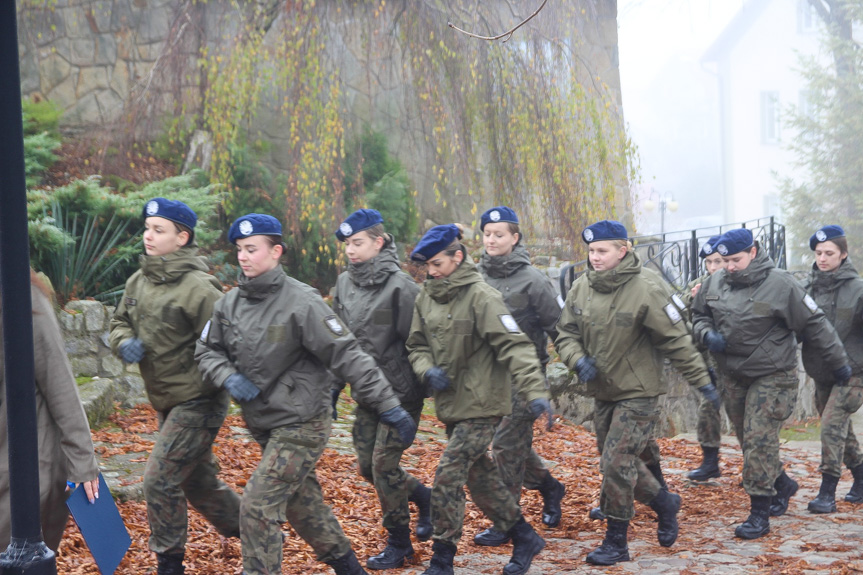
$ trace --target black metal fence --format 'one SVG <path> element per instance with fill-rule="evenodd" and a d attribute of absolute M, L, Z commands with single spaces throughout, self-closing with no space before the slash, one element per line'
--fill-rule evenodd
<path fill-rule="evenodd" d="M 786 228 L 772 217 L 684 231 L 632 237 L 630 239 L 643 264 L 660 272 L 666 280 L 677 289 L 681 289 L 689 282 L 706 273 L 701 260 L 698 256 L 701 247 L 706 240 L 713 236 L 735 228 L 747 228 L 751 230 L 755 239 L 768 253 L 779 268 L 787 270 L 786 253 Z M 587 270 L 587 261 L 583 260 L 561 268 L 559 281 L 562 297 L 565 297 L 574 280 Z"/>

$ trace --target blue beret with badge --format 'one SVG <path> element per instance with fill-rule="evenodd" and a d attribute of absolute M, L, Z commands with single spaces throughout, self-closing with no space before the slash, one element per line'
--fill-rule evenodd
<path fill-rule="evenodd" d="M 413 261 L 424 262 L 446 249 L 452 242 L 460 236 L 459 228 L 454 224 L 446 224 L 432 227 L 423 236 L 412 251 L 410 256 Z"/>
<path fill-rule="evenodd" d="M 627 240 L 628 236 L 626 228 L 620 222 L 612 220 L 602 220 L 587 227 L 582 233 L 582 238 L 585 243 L 589 244 L 596 241 L 615 240 Z"/>
<path fill-rule="evenodd" d="M 250 213 L 241 217 L 234 221 L 229 230 L 228 234 L 228 238 L 230 242 L 235 244 L 238 239 L 257 235 L 282 236 L 282 228 L 280 222 L 274 217 L 269 215 L 263 214 Z"/>
<path fill-rule="evenodd" d="M 150 200 L 146 203 L 142 211 L 142 215 L 145 219 L 149 217 L 161 217 L 194 230 L 197 222 L 197 215 L 189 206 L 182 202 L 177 200 L 169 200 L 161 197 L 157 197 Z"/>
<path fill-rule="evenodd" d="M 702 246 L 699 253 L 699 257 L 703 259 L 709 256 L 715 252 L 715 247 L 719 240 L 721 236 L 717 235 L 710 237 Z"/>
<path fill-rule="evenodd" d="M 482 214 L 481 219 L 480 229 L 483 230 L 487 223 L 496 223 L 501 222 L 510 223 L 518 225 L 519 221 L 515 212 L 510 208 L 506 206 L 497 206 L 486 211 Z"/>
<path fill-rule="evenodd" d="M 338 240 L 344 242 L 349 237 L 356 233 L 383 223 L 383 219 L 381 215 L 377 210 L 364 208 L 356 211 L 346 218 L 335 233 Z"/>
<path fill-rule="evenodd" d="M 714 248 L 721 256 L 727 256 L 735 254 L 751 248 L 754 244 L 754 240 L 752 232 L 748 229 L 744 228 L 737 228 L 728 231 L 721 235 Z"/>
<path fill-rule="evenodd" d="M 817 244 L 825 241 L 829 241 L 835 238 L 844 237 L 845 235 L 843 228 L 837 225 L 826 225 L 818 230 L 811 236 L 809 241 L 810 249 L 814 251 L 816 248 Z"/>

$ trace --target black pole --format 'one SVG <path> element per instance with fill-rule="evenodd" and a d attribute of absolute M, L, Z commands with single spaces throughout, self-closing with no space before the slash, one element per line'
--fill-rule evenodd
<path fill-rule="evenodd" d="M 3 575 L 56 575 L 55 554 L 43 543 L 40 520 L 40 494 L 35 392 L 32 308 L 30 293 L 30 274 L 21 96 L 16 11 L 15 0 L 0 0 L 0 87 L 0 124 L 4 131 L 0 137 L 0 291 L 3 319 L 4 375 L 5 379 L 11 515 L 11 539 L 9 547 L 0 556 L 0 567 Z"/>

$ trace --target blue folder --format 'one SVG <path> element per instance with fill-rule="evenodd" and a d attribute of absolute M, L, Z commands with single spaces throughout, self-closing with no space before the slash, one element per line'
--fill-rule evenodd
<path fill-rule="evenodd" d="M 88 501 L 84 488 L 80 484 L 67 499 L 67 505 L 102 575 L 113 575 L 131 545 L 131 539 L 109 489 L 100 472 L 99 477 L 99 498 L 92 504 Z"/>

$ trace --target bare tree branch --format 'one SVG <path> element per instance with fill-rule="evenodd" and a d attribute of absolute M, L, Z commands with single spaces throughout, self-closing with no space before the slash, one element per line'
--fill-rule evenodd
<path fill-rule="evenodd" d="M 544 7 L 547 4 L 548 0 L 543 0 L 542 4 L 528 17 L 520 23 L 511 29 L 501 34 L 492 37 L 478 35 L 467 31 L 455 26 L 452 22 L 448 22 L 448 27 L 452 28 L 468 36 L 480 39 L 482 40 L 493 41 L 504 38 L 502 42 L 504 43 L 508 41 L 516 30 L 523 26 L 537 15 Z"/>

